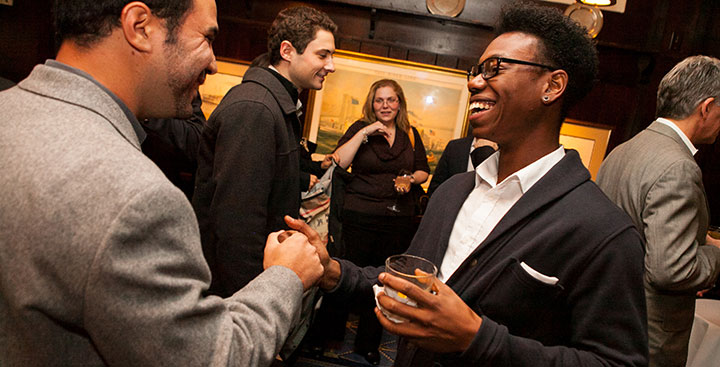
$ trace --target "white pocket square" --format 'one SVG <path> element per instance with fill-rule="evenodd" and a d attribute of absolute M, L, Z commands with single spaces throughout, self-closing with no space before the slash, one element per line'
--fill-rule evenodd
<path fill-rule="evenodd" d="M 537 271 L 528 265 L 524 262 L 519 263 L 523 269 L 531 276 L 535 279 L 545 284 L 551 285 L 555 285 L 558 283 L 559 279 L 555 277 L 551 277 L 543 274 Z"/>

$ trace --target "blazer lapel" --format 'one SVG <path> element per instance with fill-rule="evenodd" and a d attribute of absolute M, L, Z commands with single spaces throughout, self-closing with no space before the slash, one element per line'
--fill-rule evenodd
<path fill-rule="evenodd" d="M 443 216 L 441 224 L 436 229 L 440 232 L 436 237 L 438 241 L 437 245 L 432 248 L 434 252 L 428 255 L 428 259 L 439 267 L 441 264 L 448 246 L 448 242 L 457 216 L 467 197 L 473 189 L 475 185 L 475 172 L 467 172 L 458 174 L 453 178 L 459 180 L 458 188 L 452 197 L 445 198 L 445 204 L 442 208 L 448 215 Z"/>
<path fill-rule="evenodd" d="M 569 191 L 590 179 L 590 173 L 586 170 L 580 170 L 576 168 L 582 165 L 579 155 L 575 150 L 567 150 L 565 157 L 559 162 L 521 197 L 515 205 L 510 209 L 482 244 L 487 244 L 493 242 L 506 231 L 518 224 L 521 220 L 547 204 L 563 196 Z"/>
<path fill-rule="evenodd" d="M 590 174 L 583 166 L 578 153 L 573 150 L 567 150 L 565 157 L 551 169 L 517 201 L 499 222 L 484 241 L 463 262 L 447 283 L 452 286 L 456 281 L 455 277 L 464 272 L 462 270 L 471 260 L 482 256 L 484 262 L 492 260 L 492 256 L 485 256 L 500 250 L 507 242 L 513 234 L 523 226 L 523 221 L 529 220 L 534 212 L 562 197 L 569 191 L 590 179 Z M 447 246 L 447 239 L 444 244 L 443 255 Z"/>
<path fill-rule="evenodd" d="M 115 100 L 102 89 L 91 81 L 79 75 L 54 67 L 43 65 L 37 65 L 28 78 L 19 83 L 19 87 L 29 92 L 41 95 L 91 110 L 104 118 L 112 128 L 118 132 L 122 137 L 137 149 L 141 150 L 139 140 L 127 117 Z"/>

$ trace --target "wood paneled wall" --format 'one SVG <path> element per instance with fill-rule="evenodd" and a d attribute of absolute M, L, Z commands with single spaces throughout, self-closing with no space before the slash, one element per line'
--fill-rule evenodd
<path fill-rule="evenodd" d="M 276 1 L 246 0 L 242 1 L 222 1 L 218 3 L 219 20 L 222 31 L 216 46 L 216 54 L 248 61 L 265 51 L 266 31 L 278 11 L 286 7 L 303 4 L 313 6 L 327 12 L 339 26 L 336 45 L 340 49 L 464 70 L 475 63 L 494 36 L 493 25 L 501 6 L 511 0 L 479 0 L 466 2 L 466 8 L 457 19 L 435 16 L 418 6 L 419 0 L 336 0 Z M 676 62 L 686 56 L 704 51 L 702 39 L 720 38 L 720 27 L 715 25 L 710 15 L 717 4 L 711 0 L 689 0 L 680 2 L 669 0 L 628 1 L 625 14 L 604 12 L 604 26 L 597 40 L 600 57 L 600 74 L 596 87 L 590 95 L 570 112 L 569 117 L 613 127 L 609 149 L 613 148 L 647 126 L 654 116 L 655 90 L 660 79 Z M 562 10 L 565 5 L 545 3 Z"/>

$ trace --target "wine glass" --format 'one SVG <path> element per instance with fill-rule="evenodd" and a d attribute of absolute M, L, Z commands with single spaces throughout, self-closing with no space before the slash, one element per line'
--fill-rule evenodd
<path fill-rule="evenodd" d="M 394 188 L 396 192 L 396 196 L 393 205 L 387 207 L 388 210 L 395 213 L 399 213 L 398 202 L 399 195 L 406 193 L 410 191 L 411 183 L 411 171 L 404 169 L 402 169 L 394 180 Z"/>

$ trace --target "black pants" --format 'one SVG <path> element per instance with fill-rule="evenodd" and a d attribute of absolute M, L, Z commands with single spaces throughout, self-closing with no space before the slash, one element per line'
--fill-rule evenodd
<path fill-rule="evenodd" d="M 414 234 L 414 228 L 411 216 L 379 216 L 350 211 L 343 211 L 343 237 L 345 244 L 345 258 L 359 266 L 384 266 L 386 258 L 392 255 L 403 253 L 407 250 Z M 359 321 L 355 345 L 355 350 L 359 352 L 373 351 L 378 349 L 382 336 L 382 328 L 373 311 L 375 305 L 373 293 L 369 293 L 357 296 L 356 311 L 359 317 Z M 344 320 L 347 320 L 347 310 L 344 314 Z"/>

